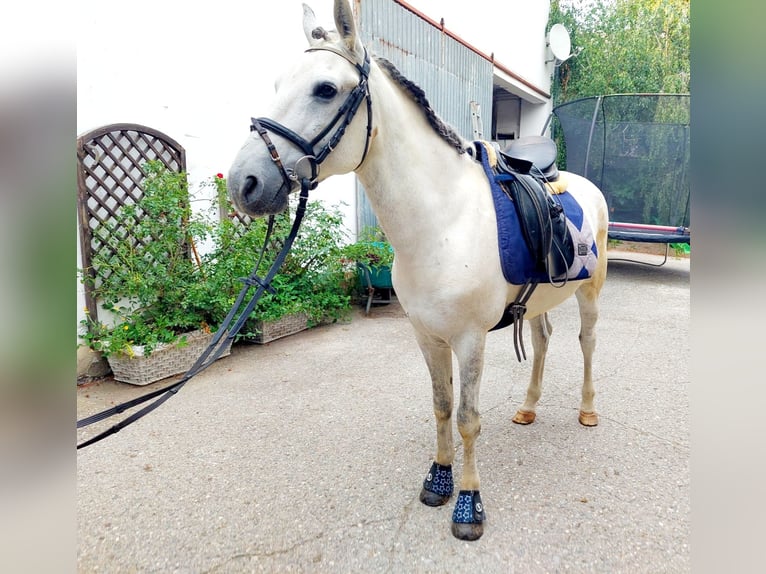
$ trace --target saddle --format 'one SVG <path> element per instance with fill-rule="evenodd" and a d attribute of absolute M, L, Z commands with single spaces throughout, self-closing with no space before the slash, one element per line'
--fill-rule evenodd
<path fill-rule="evenodd" d="M 523 344 L 522 327 L 527 302 L 539 284 L 585 279 L 593 272 L 598 255 L 591 230 L 584 218 L 581 206 L 567 191 L 567 182 L 560 175 L 554 163 L 558 152 L 554 141 L 548 138 L 534 136 L 518 139 L 504 150 L 489 142 L 477 141 L 469 151 L 481 165 L 489 181 L 497 218 L 500 261 L 504 276 L 509 283 L 522 286 L 515 299 L 508 305 L 499 321 L 490 331 L 514 325 L 514 347 L 519 361 L 526 356 Z"/>
<path fill-rule="evenodd" d="M 526 136 L 511 142 L 504 150 L 495 149 L 498 153 L 498 162 L 502 170 L 506 172 L 510 169 L 523 173 L 529 173 L 532 168 L 538 174 L 548 182 L 558 181 L 559 173 L 555 162 L 557 158 L 557 146 L 553 140 L 544 136 Z"/>
<path fill-rule="evenodd" d="M 573 241 L 568 229 L 563 208 L 553 197 L 549 190 L 549 183 L 559 180 L 559 173 L 555 162 L 557 155 L 557 146 L 552 139 L 542 136 L 527 136 L 514 141 L 504 150 L 493 144 L 497 161 L 494 167 L 495 179 L 515 206 L 524 240 L 534 261 L 536 271 L 546 273 L 551 281 L 564 278 L 574 259 L 575 254 Z"/>

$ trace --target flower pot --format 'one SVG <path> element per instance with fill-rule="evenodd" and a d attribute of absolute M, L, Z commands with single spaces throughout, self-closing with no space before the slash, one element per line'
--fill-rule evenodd
<path fill-rule="evenodd" d="M 143 346 L 133 346 L 133 357 L 120 353 L 112 354 L 108 358 L 115 380 L 135 385 L 146 385 L 174 375 L 183 374 L 191 368 L 199 357 L 207 348 L 212 340 L 214 334 L 198 330 L 186 334 L 186 345 L 181 345 L 174 343 L 158 345 L 149 356 L 145 355 Z M 230 355 L 230 342 L 220 356 L 224 357 Z"/>
<path fill-rule="evenodd" d="M 258 344 L 264 344 L 274 340 L 300 332 L 308 328 L 308 317 L 303 313 L 297 313 L 284 316 L 276 320 L 270 321 L 257 321 L 256 325 L 257 335 L 251 340 Z"/>
<path fill-rule="evenodd" d="M 382 304 L 387 304 L 391 302 L 393 288 L 391 274 L 391 267 L 387 265 L 368 265 L 363 263 L 357 262 L 357 267 L 360 287 L 363 294 L 363 301 L 366 307 L 366 314 L 369 314 L 371 307 L 374 302 Z"/>
<path fill-rule="evenodd" d="M 393 288 L 391 274 L 391 266 L 385 265 L 369 265 L 357 262 L 357 266 L 360 283 L 363 289 L 371 287 L 381 289 L 389 289 Z"/>

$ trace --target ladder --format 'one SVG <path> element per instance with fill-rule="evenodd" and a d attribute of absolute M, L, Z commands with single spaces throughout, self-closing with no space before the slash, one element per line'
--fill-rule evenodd
<path fill-rule="evenodd" d="M 471 119 L 473 131 L 473 140 L 483 140 L 483 129 L 481 115 L 481 107 L 479 103 L 475 101 L 470 101 L 469 103 L 471 115 Z"/>

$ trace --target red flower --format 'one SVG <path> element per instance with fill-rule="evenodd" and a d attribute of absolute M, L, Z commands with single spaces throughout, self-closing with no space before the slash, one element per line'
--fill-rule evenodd
<path fill-rule="evenodd" d="M 222 179 L 224 178 L 223 174 L 221 173 L 217 173 L 216 176 L 217 178 Z"/>

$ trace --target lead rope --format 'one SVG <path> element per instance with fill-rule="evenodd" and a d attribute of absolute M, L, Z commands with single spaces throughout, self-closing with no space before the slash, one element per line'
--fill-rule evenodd
<path fill-rule="evenodd" d="M 232 308 L 215 334 L 211 342 L 192 366 L 179 381 L 77 421 L 77 429 L 82 428 L 124 412 L 154 398 L 159 397 L 153 402 L 108 429 L 77 445 L 78 450 L 95 443 L 119 431 L 138 420 L 161 405 L 180 390 L 192 377 L 201 372 L 217 360 L 231 343 L 244 324 L 265 291 L 274 292 L 271 282 L 281 267 L 296 237 L 305 212 L 310 183 L 305 177 L 301 182 L 299 201 L 292 227 L 281 250 L 264 278 L 258 277 L 257 272 L 264 255 L 273 226 L 273 216 L 269 220 L 269 224 L 265 240 L 258 262 L 250 276 L 239 279 L 245 283 Z M 244 301 L 251 287 L 257 287 L 256 291 L 232 327 L 228 328 Z"/>

